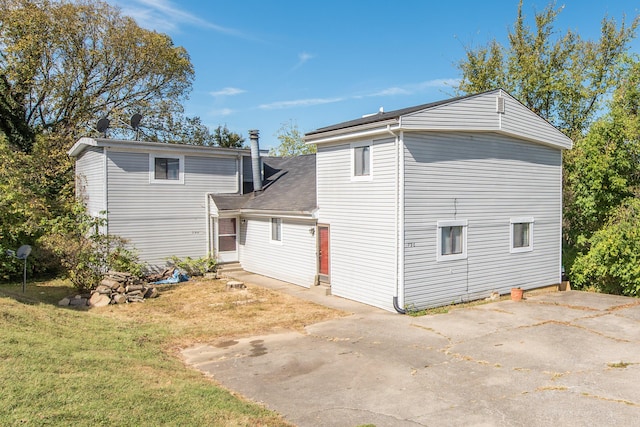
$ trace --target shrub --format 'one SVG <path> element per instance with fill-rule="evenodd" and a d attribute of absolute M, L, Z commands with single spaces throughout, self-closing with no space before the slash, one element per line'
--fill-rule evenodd
<path fill-rule="evenodd" d="M 571 281 L 580 287 L 594 286 L 602 292 L 632 296 L 640 296 L 640 226 L 640 199 L 630 198 L 624 201 L 614 212 L 606 224 L 589 239 L 589 250 L 584 254 L 577 257 L 571 269 Z"/>
<path fill-rule="evenodd" d="M 169 263 L 174 266 L 182 270 L 191 276 L 201 276 L 209 272 L 215 272 L 217 269 L 217 262 L 215 258 L 209 255 L 204 257 L 194 259 L 188 256 L 183 260 L 182 260 L 176 256 L 169 257 Z"/>
<path fill-rule="evenodd" d="M 41 239 L 43 247 L 55 254 L 59 258 L 62 265 L 66 270 L 66 274 L 76 289 L 81 292 L 95 288 L 100 282 L 104 273 L 109 270 L 127 272 L 139 277 L 142 275 L 143 267 L 134 251 L 126 247 L 126 240 L 103 232 L 107 223 L 106 219 L 90 217 L 82 212 L 77 212 L 76 226 L 73 230 L 66 224 L 57 224 L 53 226 L 54 231 Z"/>

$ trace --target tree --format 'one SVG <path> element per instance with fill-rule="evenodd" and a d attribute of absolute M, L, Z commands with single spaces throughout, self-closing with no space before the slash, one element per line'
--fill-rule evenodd
<path fill-rule="evenodd" d="M 605 291 L 640 296 L 640 274 L 635 267 L 624 265 L 628 262 L 636 266 L 640 257 L 640 236 L 638 225 L 640 217 L 640 63 L 633 63 L 615 91 L 610 106 L 610 112 L 593 124 L 586 137 L 577 141 L 574 149 L 566 155 L 566 178 L 568 191 L 565 215 L 565 236 L 571 250 L 566 262 L 577 285 L 594 285 Z"/>
<path fill-rule="evenodd" d="M 576 33 L 570 30 L 559 36 L 554 27 L 555 20 L 563 8 L 555 9 L 551 3 L 542 12 L 534 14 L 535 30 L 526 25 L 522 0 L 520 1 L 514 27 L 509 33 L 509 45 L 505 47 L 495 40 L 478 49 L 466 48 L 466 58 L 458 64 L 463 76 L 457 90 L 463 93 L 473 93 L 501 87 L 508 91 L 532 110 L 548 120 L 570 137 L 575 138 L 581 136 L 598 113 L 603 98 L 609 93 L 618 81 L 621 71 L 619 66 L 635 33 L 639 20 L 637 16 L 628 27 L 623 21 L 619 28 L 613 19 L 604 18 L 601 23 L 601 36 L 598 42 L 584 40 Z"/>
<path fill-rule="evenodd" d="M 214 130 L 213 135 L 213 141 L 215 141 L 215 144 L 221 147 L 228 148 L 242 148 L 245 140 L 241 135 L 234 132 L 229 131 L 226 125 L 224 126 L 219 126 Z"/>
<path fill-rule="evenodd" d="M 269 153 L 271 156 L 288 157 L 307 154 L 312 154 L 316 152 L 316 146 L 311 144 L 307 144 L 304 142 L 303 135 L 298 128 L 298 124 L 291 121 L 282 124 L 276 135 L 280 143 L 277 148 L 272 148 Z"/>
<path fill-rule="evenodd" d="M 121 119 L 161 101 L 173 109 L 179 108 L 180 103 L 191 86 L 194 72 L 187 53 L 182 47 L 176 47 L 168 36 L 140 28 L 131 18 L 122 16 L 118 9 L 97 0 L 0 0 L 0 113 L 0 130 L 7 135 L 12 145 L 25 152 L 30 152 L 37 133 L 44 132 L 75 136 L 92 128 L 99 117 L 109 116 L 116 127 Z"/>

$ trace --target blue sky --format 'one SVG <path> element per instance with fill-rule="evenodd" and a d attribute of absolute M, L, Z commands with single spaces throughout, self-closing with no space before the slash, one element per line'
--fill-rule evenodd
<path fill-rule="evenodd" d="M 167 0 L 108 0 L 144 27 L 171 35 L 175 44 L 186 48 L 195 68 L 195 80 L 190 98 L 185 105 L 187 116 L 198 116 L 211 128 L 226 124 L 230 130 L 242 134 L 248 141 L 248 129 L 260 129 L 262 149 L 278 145 L 276 134 L 283 123 L 293 122 L 304 132 L 376 112 L 382 107 L 386 111 L 444 99 L 455 95 L 454 85 L 461 76 L 455 64 L 464 58 L 464 46 L 482 46 L 494 38 L 504 43 L 517 14 L 518 0 L 468 1 L 449 1 L 407 0 L 394 2 L 342 0 L 229 0 L 225 1 Z M 600 22 L 605 15 L 627 23 L 639 12 L 634 2 L 619 0 L 568 0 L 556 3 L 557 7 L 565 6 L 556 23 L 557 30 L 573 29 L 586 39 L 597 39 L 600 34 Z M 530 18 L 547 5 L 548 1 L 524 0 L 524 13 Z M 640 41 L 634 40 L 631 52 L 640 53 Z"/>

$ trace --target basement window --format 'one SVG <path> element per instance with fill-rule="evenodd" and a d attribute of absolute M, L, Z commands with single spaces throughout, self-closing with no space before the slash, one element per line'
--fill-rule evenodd
<path fill-rule="evenodd" d="M 465 259 L 467 258 L 467 220 L 443 220 L 437 222 L 437 261 L 443 261 Z"/>
<path fill-rule="evenodd" d="M 159 183 L 184 184 L 184 156 L 167 156 L 150 154 L 150 183 Z"/>
<path fill-rule="evenodd" d="M 528 252 L 533 250 L 533 233 L 534 217 L 524 217 L 520 218 L 510 218 L 510 253 Z"/>

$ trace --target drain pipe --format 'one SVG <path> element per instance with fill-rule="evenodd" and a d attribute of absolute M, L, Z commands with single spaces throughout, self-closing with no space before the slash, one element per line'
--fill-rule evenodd
<path fill-rule="evenodd" d="M 249 130 L 250 142 L 251 153 L 252 167 L 253 187 L 254 193 L 262 191 L 262 177 L 260 164 L 259 139 L 259 131 L 254 129 L 255 130 Z"/>
<path fill-rule="evenodd" d="M 400 155 L 403 150 L 400 146 L 401 137 L 392 131 L 389 124 L 386 129 L 395 139 L 396 149 L 396 198 L 395 202 L 396 206 L 395 236 L 396 250 L 396 254 L 395 289 L 393 299 L 393 308 L 400 314 L 406 314 L 406 310 L 399 306 L 399 301 L 400 287 L 404 276 L 401 271 L 403 263 L 404 254 L 402 249 L 404 244 L 404 239 L 403 235 L 404 231 L 400 224 L 403 214 L 402 210 L 403 202 L 400 194 L 403 190 L 400 179 L 401 175 L 400 166 Z"/>

